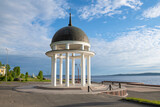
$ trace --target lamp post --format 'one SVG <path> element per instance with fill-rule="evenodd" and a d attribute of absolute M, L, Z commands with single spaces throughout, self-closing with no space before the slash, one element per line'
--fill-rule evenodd
<path fill-rule="evenodd" d="M 80 64 L 75 64 L 78 70 L 78 84 L 79 82 L 79 70 Z"/>
<path fill-rule="evenodd" d="M 7 57 L 6 66 L 6 83 L 7 81 L 7 71 L 8 59 L 8 49 L 6 48 L 7 53 Z"/>

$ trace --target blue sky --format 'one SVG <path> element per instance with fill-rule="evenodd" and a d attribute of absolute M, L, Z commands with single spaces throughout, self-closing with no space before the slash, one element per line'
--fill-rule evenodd
<path fill-rule="evenodd" d="M 9 63 L 12 67 L 20 65 L 22 73 L 28 72 L 31 74 L 33 73 L 38 74 L 39 70 L 43 70 L 45 74 L 50 74 L 51 68 L 50 64 L 51 60 L 45 54 L 46 51 L 50 50 L 50 46 L 51 40 L 55 32 L 59 29 L 63 27 L 68 25 L 68 15 L 69 9 L 71 6 L 72 16 L 72 25 L 80 28 L 88 35 L 91 45 L 91 50 L 97 54 L 92 59 L 92 75 L 106 75 L 122 73 L 131 73 L 154 72 L 160 72 L 160 10 L 160 0 L 36 0 L 0 0 L 0 59 L 2 63 L 6 63 L 6 47 L 9 51 Z"/>

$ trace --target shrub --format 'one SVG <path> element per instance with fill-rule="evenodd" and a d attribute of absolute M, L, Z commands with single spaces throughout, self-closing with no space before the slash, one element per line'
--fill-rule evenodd
<path fill-rule="evenodd" d="M 4 81 L 5 80 L 5 76 L 0 76 L 0 81 Z"/>
<path fill-rule="evenodd" d="M 25 80 L 28 81 L 28 72 L 26 72 L 25 76 Z"/>
<path fill-rule="evenodd" d="M 23 78 L 24 76 L 23 72 L 20 76 L 20 78 Z"/>
<path fill-rule="evenodd" d="M 16 77 L 18 77 L 20 76 L 20 68 L 21 67 L 17 66 L 13 68 L 14 73 L 15 71 Z"/>
<path fill-rule="evenodd" d="M 9 81 L 13 81 L 15 79 L 11 76 L 13 75 L 9 72 L 7 76 L 7 80 Z"/>
<path fill-rule="evenodd" d="M 13 81 L 14 79 L 10 74 L 7 78 L 8 81 Z"/>
<path fill-rule="evenodd" d="M 13 78 L 15 78 L 15 72 L 11 70 L 10 73 Z"/>
<path fill-rule="evenodd" d="M 43 72 L 41 71 L 39 71 L 39 73 L 37 77 L 39 79 L 42 81 L 43 79 Z"/>

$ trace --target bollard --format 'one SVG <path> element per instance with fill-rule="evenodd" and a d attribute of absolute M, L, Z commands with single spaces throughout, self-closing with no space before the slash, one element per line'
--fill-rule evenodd
<path fill-rule="evenodd" d="M 111 90 L 111 85 L 109 85 L 109 90 Z"/>
<path fill-rule="evenodd" d="M 89 88 L 90 88 L 88 85 L 88 92 L 90 92 Z"/>
<path fill-rule="evenodd" d="M 119 83 L 119 88 L 121 88 L 121 83 Z"/>

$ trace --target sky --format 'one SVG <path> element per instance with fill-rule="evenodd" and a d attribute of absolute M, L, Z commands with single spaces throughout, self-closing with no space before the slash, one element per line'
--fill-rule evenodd
<path fill-rule="evenodd" d="M 160 72 L 160 4 L 160 0 L 0 0 L 0 61 L 6 65 L 7 54 L 6 47 L 8 50 L 8 62 L 12 68 L 16 66 L 21 66 L 21 73 L 29 72 L 29 75 L 33 73 L 38 74 L 39 70 L 43 71 L 45 75 L 51 74 L 51 59 L 45 55 L 45 52 L 51 50 L 50 47 L 51 40 L 56 31 L 63 27 L 68 25 L 69 15 L 70 9 L 71 7 L 72 19 L 72 25 L 81 28 L 87 35 L 89 39 L 91 46 L 91 51 L 95 52 L 96 54 L 91 60 L 92 65 L 91 69 L 92 71 L 92 75 L 103 75 L 120 74 L 133 73 L 156 72 Z M 78 61 L 75 63 L 79 63 Z M 59 59 L 58 62 L 59 65 Z"/>

